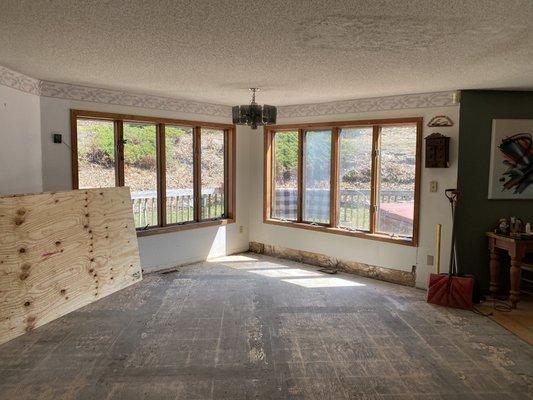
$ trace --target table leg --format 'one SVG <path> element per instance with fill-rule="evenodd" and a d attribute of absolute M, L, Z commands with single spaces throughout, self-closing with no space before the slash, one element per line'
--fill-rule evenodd
<path fill-rule="evenodd" d="M 519 299 L 520 290 L 520 286 L 521 270 L 522 257 L 511 257 L 510 278 L 510 300 L 512 308 L 516 308 L 517 303 Z"/>
<path fill-rule="evenodd" d="M 495 247 L 490 249 L 490 285 L 489 290 L 493 298 L 496 297 L 499 290 L 500 264 L 500 257 Z"/>

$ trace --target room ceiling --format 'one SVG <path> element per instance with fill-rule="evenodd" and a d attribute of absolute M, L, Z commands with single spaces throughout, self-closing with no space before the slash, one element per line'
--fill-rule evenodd
<path fill-rule="evenodd" d="M 243 1 L 239 0 L 197 1 L 143 0 L 116 1 L 32 0 L 2 0 L 0 4 L 0 64 L 39 79 L 116 89 L 224 104 L 246 103 L 249 99 L 248 86 L 260 86 L 259 102 L 280 105 L 308 103 L 399 94 L 474 88 L 533 89 L 533 0 L 447 0 L 377 0 Z"/>

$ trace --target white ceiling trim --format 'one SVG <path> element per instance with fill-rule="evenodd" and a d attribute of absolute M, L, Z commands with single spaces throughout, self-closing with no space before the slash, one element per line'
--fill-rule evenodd
<path fill-rule="evenodd" d="M 228 118 L 231 117 L 231 106 L 199 102 L 180 99 L 108 89 L 98 88 L 55 82 L 38 80 L 7 68 L 0 66 L 0 84 L 25 92 L 46 97 L 146 108 Z M 359 113 L 377 111 L 452 106 L 456 104 L 453 98 L 454 91 L 442 92 L 400 95 L 309 104 L 282 106 L 278 107 L 278 118 L 286 118 L 305 117 Z"/>

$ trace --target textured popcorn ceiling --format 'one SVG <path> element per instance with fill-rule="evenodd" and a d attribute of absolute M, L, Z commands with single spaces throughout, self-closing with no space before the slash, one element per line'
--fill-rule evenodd
<path fill-rule="evenodd" d="M 114 0 L 86 1 L 63 0 L 49 1 L 25 0 L 0 0 L 0 64 L 40 79 L 227 104 L 248 102 L 247 87 L 260 86 L 259 102 L 281 105 L 469 88 L 533 88 L 533 0 L 448 0 L 393 0 L 227 1 Z"/>

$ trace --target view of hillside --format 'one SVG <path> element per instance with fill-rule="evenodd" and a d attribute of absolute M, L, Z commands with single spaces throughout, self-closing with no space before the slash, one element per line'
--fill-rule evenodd
<path fill-rule="evenodd" d="M 115 186 L 115 175 L 114 164 L 115 160 L 114 131 L 113 122 L 89 120 L 78 120 L 78 149 L 79 177 L 80 187 Z M 133 192 L 140 191 L 155 190 L 154 181 L 154 175 L 156 171 L 156 131 L 154 125 L 133 123 L 129 123 L 124 125 L 124 138 L 126 142 L 124 146 L 124 167 L 128 185 Z M 166 126 L 165 134 L 166 140 L 167 189 L 192 189 L 193 177 L 193 157 L 192 128 Z M 219 169 L 223 164 L 223 138 L 219 131 L 203 130 L 202 139 L 202 183 L 204 188 L 217 188 L 221 186 L 223 175 Z"/>
<path fill-rule="evenodd" d="M 381 135 L 381 172 L 380 179 L 382 188 L 392 190 L 412 190 L 414 185 L 416 149 L 416 129 L 411 126 L 391 126 L 383 128 Z M 359 189 L 366 190 L 370 188 L 371 172 L 372 128 L 362 128 L 342 129 L 340 137 L 340 162 L 341 190 L 348 190 Z M 275 142 L 275 167 L 276 187 L 295 187 L 297 176 L 296 171 L 298 160 L 298 132 L 284 132 L 276 135 Z M 314 176 L 314 187 L 321 186 L 317 181 L 319 176 L 322 176 L 322 187 L 329 187 L 329 173 L 328 169 L 330 156 L 330 140 L 327 134 L 314 139 L 306 153 L 312 167 L 305 172 Z"/>

